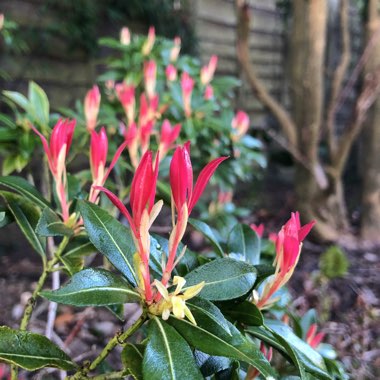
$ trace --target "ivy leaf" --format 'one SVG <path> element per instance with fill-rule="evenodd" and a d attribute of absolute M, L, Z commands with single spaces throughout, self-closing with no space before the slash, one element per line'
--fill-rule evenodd
<path fill-rule="evenodd" d="M 0 360 L 16 365 L 30 371 L 33 371 L 45 367 L 56 367 L 65 370 L 70 370 L 76 367 L 69 357 L 59 348 L 44 336 L 26 331 L 15 330 L 5 326 L 0 326 Z"/>
<path fill-rule="evenodd" d="M 71 236 L 74 231 L 70 228 L 66 226 L 55 212 L 48 207 L 45 207 L 43 211 L 36 227 L 36 232 L 38 235 L 47 237 L 50 236 Z"/>
<path fill-rule="evenodd" d="M 200 315 L 194 316 L 198 325 L 194 325 L 190 322 L 186 320 L 182 320 L 171 317 L 168 322 L 187 340 L 189 344 L 197 349 L 210 355 L 222 356 L 245 362 L 257 368 L 264 377 L 272 376 L 276 379 L 276 374 L 267 360 L 256 345 L 243 336 L 233 325 L 229 323 L 230 335 L 218 328 L 214 325 L 207 322 L 207 319 L 201 318 Z"/>
<path fill-rule="evenodd" d="M 216 254 L 221 257 L 224 257 L 224 252 L 210 226 L 203 222 L 202 221 L 191 218 L 189 218 L 189 223 L 198 231 L 207 238 L 212 245 Z"/>
<path fill-rule="evenodd" d="M 199 295 L 201 297 L 213 301 L 222 301 L 236 299 L 245 295 L 253 288 L 256 278 L 256 271 L 255 267 L 244 262 L 228 258 L 220 258 L 205 264 L 197 268 L 185 276 L 187 287 L 198 284 L 203 281 L 205 281 L 205 285 Z"/>
<path fill-rule="evenodd" d="M 148 342 L 145 350 L 143 362 L 143 378 L 151 380 L 201 380 L 203 378 L 197 366 L 191 350 L 187 343 L 175 329 L 155 316 L 149 323 L 148 332 Z"/>
<path fill-rule="evenodd" d="M 103 269 L 95 269 L 89 268 L 81 271 L 73 275 L 69 283 L 54 291 L 44 291 L 39 293 L 44 297 L 54 302 L 79 306 L 102 306 L 127 303 L 140 301 L 141 299 L 139 294 L 130 288 L 129 283 L 121 277 Z"/>
<path fill-rule="evenodd" d="M 260 259 L 260 239 L 256 233 L 250 226 L 243 224 L 238 223 L 234 226 L 230 232 L 227 245 L 229 255 L 230 254 L 240 254 L 244 256 L 245 261 L 255 265 L 259 263 Z"/>
<path fill-rule="evenodd" d="M 38 192 L 38 190 L 27 181 L 21 177 L 13 176 L 2 176 L 0 179 L 0 185 L 2 185 L 13 190 L 29 199 L 31 201 L 37 206 L 43 209 L 50 206 L 49 202 Z"/>
<path fill-rule="evenodd" d="M 123 366 L 129 375 L 133 377 L 134 380 L 143 380 L 142 368 L 142 364 L 144 355 L 145 346 L 141 344 L 133 344 L 128 343 L 125 346 L 121 354 L 121 358 Z"/>
<path fill-rule="evenodd" d="M 46 239 L 39 237 L 34 231 L 40 217 L 40 210 L 30 201 L 16 194 L 5 191 L 0 191 L 0 195 L 5 199 L 8 207 L 20 229 L 33 248 L 41 257 L 45 264 L 46 258 L 46 254 L 45 250 L 46 244 Z"/>
<path fill-rule="evenodd" d="M 133 268 L 133 256 L 136 250 L 130 230 L 128 229 L 109 214 L 98 206 L 86 201 L 80 200 L 78 203 L 80 212 L 83 218 L 85 227 L 90 240 L 99 251 L 106 256 L 109 261 L 124 275 L 134 287 L 137 283 Z"/>

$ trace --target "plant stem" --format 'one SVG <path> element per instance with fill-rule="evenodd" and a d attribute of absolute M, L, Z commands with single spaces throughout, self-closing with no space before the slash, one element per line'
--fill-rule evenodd
<path fill-rule="evenodd" d="M 60 257 L 64 250 L 69 240 L 69 237 L 64 237 L 53 257 L 51 260 L 49 260 L 43 272 L 31 297 L 28 302 L 23 315 L 20 326 L 20 330 L 26 330 L 35 304 L 39 293 L 44 285 L 48 275 L 53 269 L 55 265 L 60 259 Z"/>
<path fill-rule="evenodd" d="M 87 374 L 92 371 L 96 369 L 99 364 L 103 361 L 118 344 L 124 345 L 127 339 L 140 327 L 141 327 L 146 320 L 147 316 L 144 310 L 142 314 L 139 318 L 135 323 L 130 326 L 128 330 L 122 333 L 117 333 L 107 344 L 93 362 L 88 365 L 84 367 L 72 376 L 68 377 L 68 380 L 76 380 L 83 379 L 87 378 Z M 96 379 L 111 379 L 114 377 L 96 377 Z M 101 376 L 107 376 L 106 374 Z"/>
<path fill-rule="evenodd" d="M 48 261 L 46 265 L 44 266 L 44 270 L 39 279 L 37 285 L 30 298 L 25 308 L 22 319 L 20 323 L 20 330 L 26 330 L 29 322 L 39 293 L 44 285 L 48 275 L 53 269 L 59 260 L 65 248 L 68 243 L 69 239 L 68 237 L 64 237 L 62 241 L 58 247 L 52 259 Z M 18 376 L 18 370 L 17 366 L 11 365 L 11 380 L 17 380 Z"/>
<path fill-rule="evenodd" d="M 56 317 L 57 307 L 57 303 L 53 302 L 49 302 L 48 313 L 47 321 L 45 331 L 45 336 L 49 339 L 51 339 L 52 334 Z M 57 263 L 52 270 L 52 290 L 57 290 L 60 286 L 60 272 L 55 270 L 58 265 Z M 53 258 L 55 249 L 53 237 L 48 237 L 47 242 L 49 250 L 50 255 L 52 255 L 51 258 Z"/>
<path fill-rule="evenodd" d="M 121 379 L 125 378 L 128 374 L 126 374 L 126 371 L 117 371 L 119 372 L 114 372 L 106 374 L 99 375 L 91 378 L 91 380 L 106 380 L 117 379 Z"/>

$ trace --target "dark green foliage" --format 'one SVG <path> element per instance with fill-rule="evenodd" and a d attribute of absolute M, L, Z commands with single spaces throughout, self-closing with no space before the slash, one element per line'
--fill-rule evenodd
<path fill-rule="evenodd" d="M 75 365 L 67 355 L 59 348 L 44 336 L 26 331 L 14 330 L 3 325 L 0 329 L 0 361 L 4 361 L 7 363 L 15 364 L 30 371 L 45 367 L 55 367 L 67 370 L 74 369 Z"/>

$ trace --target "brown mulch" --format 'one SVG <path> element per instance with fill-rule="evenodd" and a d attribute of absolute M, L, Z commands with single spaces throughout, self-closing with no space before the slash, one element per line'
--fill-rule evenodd
<path fill-rule="evenodd" d="M 326 333 L 325 342 L 333 345 L 351 378 L 359 380 L 374 380 L 380 378 L 380 326 L 379 322 L 380 312 L 380 263 L 379 259 L 380 247 L 364 248 L 366 244 L 362 242 L 346 241 L 341 244 L 350 261 L 349 273 L 342 278 L 337 278 L 327 281 L 320 278 L 318 269 L 319 257 L 326 247 L 323 247 L 306 243 L 297 268 L 290 283 L 291 291 L 295 299 L 293 304 L 301 316 L 310 308 L 317 309 L 321 322 L 321 330 Z"/>

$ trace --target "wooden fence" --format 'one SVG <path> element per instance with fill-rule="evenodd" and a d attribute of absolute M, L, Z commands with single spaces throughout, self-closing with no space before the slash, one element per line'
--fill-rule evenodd
<path fill-rule="evenodd" d="M 219 60 L 217 74 L 231 75 L 241 78 L 242 86 L 237 92 L 236 106 L 244 109 L 249 113 L 254 123 L 260 123 L 266 115 L 264 108 L 256 98 L 247 84 L 244 76 L 241 72 L 236 57 L 235 47 L 236 31 L 236 18 L 234 10 L 234 0 L 196 0 L 193 7 L 195 26 L 199 43 L 200 58 L 206 63 L 211 54 L 218 54 Z M 284 98 L 284 88 L 283 84 L 284 72 L 284 19 L 276 4 L 276 0 L 252 0 L 250 4 L 251 26 L 250 45 L 252 62 L 260 78 L 273 96 L 280 100 Z"/>
<path fill-rule="evenodd" d="M 7 78 L 1 80 L 2 89 L 26 92 L 28 81 L 33 80 L 43 87 L 47 94 L 52 105 L 58 107 L 73 104 L 74 100 L 81 97 L 92 84 L 96 77 L 96 68 L 93 60 L 79 50 L 68 52 L 67 42 L 58 33 L 46 43 L 41 37 L 40 46 L 36 40 L 35 45 L 29 46 L 29 51 L 24 54 L 0 54 L 0 68 L 7 74 Z M 54 22 L 58 23 L 57 16 L 49 11 L 44 0 L 2 0 L 0 4 L 0 12 L 4 14 L 19 25 L 20 30 L 25 31 L 31 26 L 38 30 L 43 30 L 47 25 L 51 26 Z M 62 17 L 70 17 L 66 15 Z"/>
<path fill-rule="evenodd" d="M 47 92 L 53 106 L 64 106 L 73 105 L 74 100 L 83 97 L 86 91 L 94 82 L 100 69 L 95 60 L 91 59 L 80 51 L 75 51 L 68 56 L 66 42 L 57 36 L 53 44 L 47 45 L 44 53 L 31 51 L 28 55 L 18 56 L 0 53 L 0 68 L 10 76 L 10 80 L 0 82 L 0 86 L 10 90 L 25 91 L 28 81 L 33 80 L 40 84 Z M 245 78 L 241 72 L 237 61 L 235 49 L 236 19 L 234 11 L 234 0 L 184 0 L 190 10 L 198 40 L 200 57 L 203 62 L 207 61 L 212 54 L 217 54 L 219 58 L 217 74 L 237 76 L 242 80 L 242 86 L 236 93 L 236 107 L 248 111 L 255 125 L 263 125 L 268 115 L 249 87 Z M 283 15 L 276 5 L 276 0 L 250 0 L 251 28 L 250 43 L 251 51 L 251 59 L 259 77 L 275 98 L 284 104 L 288 104 L 285 61 L 286 23 Z M 51 23 L 54 16 L 43 11 L 46 0 L 0 0 L 0 13 L 4 13 L 19 24 L 21 29 L 30 25 L 36 25 L 43 29 L 46 24 Z M 356 61 L 361 50 L 361 27 L 357 8 L 351 6 L 351 31 L 353 46 L 352 63 Z M 110 25 L 100 24 L 99 29 L 99 36 L 110 35 L 117 35 L 120 25 Z M 338 116 L 343 124 L 349 116 L 353 101 L 348 101 L 340 111 Z M 339 51 L 339 41 L 331 45 L 330 50 Z M 339 25 L 330 23 L 330 28 L 337 34 Z M 329 0 L 333 13 L 337 2 L 333 0 Z M 335 61 L 329 54 L 329 66 L 333 66 Z M 135 30 L 139 30 L 139 26 L 135 24 Z M 331 71 L 327 69 L 327 75 Z"/>

